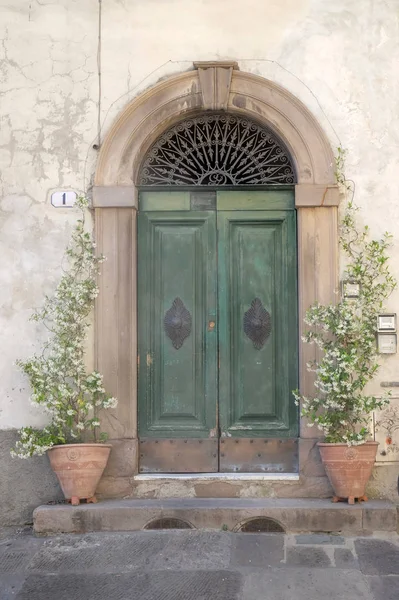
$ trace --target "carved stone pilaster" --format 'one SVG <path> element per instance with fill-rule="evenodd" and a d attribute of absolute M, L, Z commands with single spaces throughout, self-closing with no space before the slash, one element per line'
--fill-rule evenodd
<path fill-rule="evenodd" d="M 227 110 L 233 70 L 238 70 L 237 62 L 231 61 L 201 62 L 194 62 L 194 66 L 198 71 L 199 79 L 201 88 L 203 103 L 204 110 Z"/>

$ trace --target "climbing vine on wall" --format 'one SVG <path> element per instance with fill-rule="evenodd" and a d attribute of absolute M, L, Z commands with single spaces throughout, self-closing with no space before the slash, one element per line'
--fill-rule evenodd
<path fill-rule="evenodd" d="M 43 454 L 54 445 L 84 441 L 105 441 L 106 435 L 100 431 L 99 409 L 115 408 L 117 400 L 106 393 L 103 384 L 102 375 L 96 371 L 87 373 L 85 361 L 85 350 L 87 331 L 90 325 L 90 314 L 98 294 L 97 277 L 99 273 L 99 267 L 104 258 L 96 255 L 95 246 L 91 234 L 85 231 L 85 214 L 88 204 L 86 197 L 80 197 L 75 204 L 81 212 L 66 252 L 68 266 L 64 272 L 54 294 L 50 297 L 46 297 L 43 307 L 32 315 L 31 320 L 41 323 L 49 332 L 49 338 L 41 353 L 35 355 L 27 360 L 19 360 L 17 364 L 29 379 L 32 391 L 30 399 L 33 405 L 42 409 L 49 415 L 50 424 L 41 429 L 23 427 L 19 432 L 19 438 L 11 455 L 23 458 Z"/>
<path fill-rule="evenodd" d="M 369 226 L 359 227 L 357 216 L 359 208 L 354 205 L 354 183 L 346 179 L 344 171 L 345 161 L 345 150 L 338 148 L 336 163 L 336 178 L 345 198 L 344 211 L 340 226 L 340 245 L 347 259 L 345 277 L 359 287 L 359 296 L 355 298 L 344 297 L 334 305 L 313 304 L 306 313 L 305 322 L 308 328 L 303 338 L 304 343 L 317 345 L 321 357 L 307 365 L 308 370 L 314 372 L 316 393 L 310 397 L 305 397 L 298 391 L 294 392 L 297 404 L 301 403 L 301 414 L 309 420 L 309 426 L 316 426 L 324 433 L 327 443 L 343 442 L 351 445 L 364 443 L 369 436 L 369 416 L 372 411 L 383 408 L 389 400 L 389 395 L 379 398 L 364 393 L 365 387 L 374 377 L 380 366 L 380 359 L 376 346 L 376 330 L 377 314 L 384 311 L 384 303 L 396 286 L 396 282 L 390 272 L 388 251 L 393 237 L 387 232 L 378 240 L 370 238 Z"/>

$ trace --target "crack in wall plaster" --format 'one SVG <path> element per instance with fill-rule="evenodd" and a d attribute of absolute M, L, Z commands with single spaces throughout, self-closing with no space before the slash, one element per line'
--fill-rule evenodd
<path fill-rule="evenodd" d="M 13 364 L 16 358 L 29 355 L 40 343 L 45 333 L 28 321 L 33 309 L 41 304 L 44 292 L 52 290 L 59 278 L 61 258 L 73 224 L 77 216 L 76 211 L 56 210 L 48 203 L 47 190 L 62 187 L 80 189 L 86 150 L 95 129 L 96 102 L 92 94 L 96 76 L 96 28 L 90 24 L 96 4 L 93 0 L 78 2 L 31 3 L 23 10 L 16 11 L 12 1 L 0 35 L 1 112 L 0 135 L 0 186 L 2 198 L 0 202 L 0 283 L 3 298 L 0 308 L 0 325 L 8 352 L 0 361 L 2 408 L 0 427 L 17 427 L 28 421 L 33 424 L 43 423 L 43 417 L 31 408 L 28 402 L 29 391 L 25 379 Z"/>

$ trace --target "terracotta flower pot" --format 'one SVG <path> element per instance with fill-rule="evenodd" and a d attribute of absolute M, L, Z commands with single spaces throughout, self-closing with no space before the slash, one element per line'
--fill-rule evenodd
<path fill-rule="evenodd" d="M 112 445 L 99 443 L 89 443 L 85 444 L 75 444 L 57 445 L 47 451 L 52 469 L 56 474 L 63 492 L 66 499 L 71 501 L 73 505 L 79 504 L 81 499 L 85 499 L 89 502 L 96 502 L 95 495 L 96 488 L 106 466 Z"/>
<path fill-rule="evenodd" d="M 379 443 L 374 441 L 355 446 L 349 446 L 343 443 L 324 443 L 320 442 L 317 444 L 320 450 L 321 458 L 335 495 L 333 501 L 337 502 L 341 500 L 348 499 L 348 504 L 354 504 L 356 498 L 360 501 L 368 500 L 365 496 L 365 489 L 372 472 L 375 462 L 378 444 Z"/>

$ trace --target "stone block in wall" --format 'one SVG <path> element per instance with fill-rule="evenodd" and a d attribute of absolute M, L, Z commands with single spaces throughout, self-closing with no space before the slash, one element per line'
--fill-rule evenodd
<path fill-rule="evenodd" d="M 305 438 L 299 438 L 299 472 L 304 477 L 323 477 L 326 475 L 324 467 L 322 463 L 320 453 L 316 443 L 320 440 L 319 439 Z"/>
<path fill-rule="evenodd" d="M 63 495 L 55 475 L 51 469 L 47 456 L 35 457 L 28 459 L 11 458 L 10 451 L 17 439 L 17 430 L 0 430 L 0 463 L 2 468 L 0 480 L 0 526 L 18 526 L 31 523 L 33 510 L 39 505 L 63 499 Z"/>
<path fill-rule="evenodd" d="M 195 492 L 195 496 L 199 498 L 231 498 L 240 497 L 243 487 L 245 487 L 245 483 L 235 483 L 224 481 L 216 481 L 210 482 L 197 483 L 194 487 Z"/>
<path fill-rule="evenodd" d="M 110 439 L 106 442 L 112 444 L 112 448 L 108 462 L 104 473 L 104 477 L 110 477 L 114 478 L 119 477 L 130 477 L 137 473 L 137 457 L 138 439 L 120 439 L 116 440 Z"/>
<path fill-rule="evenodd" d="M 366 488 L 366 494 L 369 498 L 389 500 L 399 505 L 398 481 L 399 475 L 399 463 L 394 463 L 392 464 L 382 464 L 374 467 L 372 475 Z"/>
<path fill-rule="evenodd" d="M 325 475 L 324 477 L 301 477 L 299 482 L 287 484 L 276 484 L 273 486 L 275 497 L 282 498 L 330 498 L 334 495 L 328 479 Z"/>
<path fill-rule="evenodd" d="M 97 488 L 96 495 L 99 499 L 102 498 L 123 498 L 132 496 L 133 484 L 133 478 L 127 477 L 109 477 L 103 476 Z"/>

